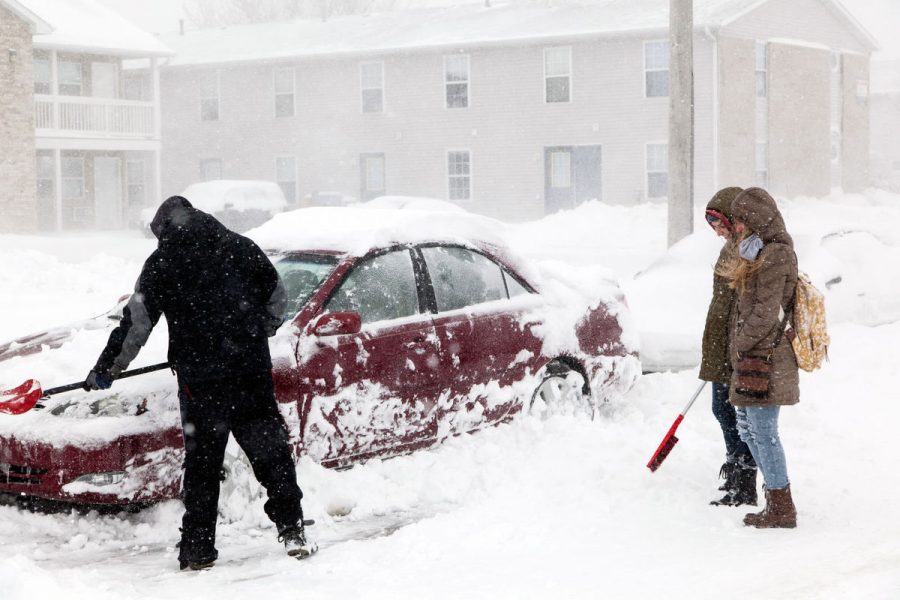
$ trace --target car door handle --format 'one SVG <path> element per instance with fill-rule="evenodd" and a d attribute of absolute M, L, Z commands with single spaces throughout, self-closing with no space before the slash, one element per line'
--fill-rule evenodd
<path fill-rule="evenodd" d="M 426 343 L 426 338 L 423 336 L 419 336 L 410 341 L 405 343 L 404 346 L 409 349 L 420 347 Z"/>

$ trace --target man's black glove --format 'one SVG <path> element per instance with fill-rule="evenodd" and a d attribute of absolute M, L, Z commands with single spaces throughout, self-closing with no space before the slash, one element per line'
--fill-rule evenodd
<path fill-rule="evenodd" d="M 99 372 L 95 370 L 91 370 L 84 383 L 83 388 L 85 391 L 100 390 L 105 390 L 110 388 L 114 379 L 111 373 L 104 371 Z"/>

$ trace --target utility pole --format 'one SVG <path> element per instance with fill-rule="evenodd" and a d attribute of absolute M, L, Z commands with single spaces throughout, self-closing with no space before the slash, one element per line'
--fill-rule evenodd
<path fill-rule="evenodd" d="M 693 21 L 692 0 L 670 0 L 670 35 L 668 173 L 669 184 L 668 199 L 668 243 L 670 247 L 693 231 L 693 178 L 694 156 L 694 106 L 693 83 Z"/>

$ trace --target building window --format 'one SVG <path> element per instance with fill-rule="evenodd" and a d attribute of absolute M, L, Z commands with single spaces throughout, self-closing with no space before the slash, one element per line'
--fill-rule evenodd
<path fill-rule="evenodd" d="M 202 121 L 214 121 L 219 120 L 219 73 L 216 71 L 200 73 L 198 84 L 200 101 L 200 116 Z"/>
<path fill-rule="evenodd" d="M 768 143 L 764 142 L 756 142 L 755 147 L 755 158 L 754 181 L 754 185 L 765 188 L 768 187 Z"/>
<path fill-rule="evenodd" d="M 569 149 L 564 151 L 554 151 L 550 153 L 550 185 L 554 188 L 570 188 L 572 185 L 572 153 Z"/>
<path fill-rule="evenodd" d="M 129 206 L 143 206 L 145 203 L 145 164 L 143 160 L 126 160 L 126 173 L 127 201 Z"/>
<path fill-rule="evenodd" d="M 365 113 L 374 113 L 383 112 L 384 108 L 384 92 L 383 61 L 375 62 L 361 63 L 360 68 L 361 93 L 362 101 L 362 111 Z"/>
<path fill-rule="evenodd" d="M 38 199 L 55 199 L 54 184 L 54 163 L 53 156 L 49 154 L 38 153 L 36 156 L 36 190 Z"/>
<path fill-rule="evenodd" d="M 645 92 L 645 97 L 667 97 L 669 93 L 669 79 L 670 45 L 669 41 L 653 41 L 644 43 Z"/>
<path fill-rule="evenodd" d="M 765 42 L 756 42 L 755 47 L 755 88 L 757 97 L 767 97 L 767 46 Z"/>
<path fill-rule="evenodd" d="M 222 168 L 221 159 L 215 158 L 211 159 L 207 159 L 201 160 L 200 164 L 201 180 L 206 181 L 217 180 L 222 179 Z"/>
<path fill-rule="evenodd" d="M 545 101 L 548 103 L 567 102 L 571 101 L 571 47 L 566 47 L 544 48 Z"/>
<path fill-rule="evenodd" d="M 281 188 L 285 198 L 290 205 L 296 203 L 297 185 L 296 160 L 294 156 L 288 157 L 276 157 L 275 161 L 276 181 Z"/>
<path fill-rule="evenodd" d="M 467 150 L 455 150 L 447 152 L 448 177 L 449 199 L 454 201 L 467 200 L 471 200 L 471 163 L 470 152 Z"/>
<path fill-rule="evenodd" d="M 646 146 L 647 197 L 652 199 L 656 198 L 668 197 L 668 148 L 667 144 L 651 143 Z"/>
<path fill-rule="evenodd" d="M 147 99 L 145 80 L 142 75 L 133 75 L 125 74 L 123 78 L 123 97 L 128 100 L 143 101 Z"/>
<path fill-rule="evenodd" d="M 363 200 L 369 200 L 378 196 L 384 195 L 386 189 L 385 172 L 385 158 L 384 154 L 379 153 L 375 154 L 364 154 L 360 155 L 361 196 Z"/>
<path fill-rule="evenodd" d="M 469 55 L 453 55 L 444 57 L 444 68 L 445 90 L 446 108 L 468 108 L 469 92 L 470 66 L 470 59 Z"/>
<path fill-rule="evenodd" d="M 83 84 L 82 63 L 73 61 L 58 61 L 58 82 L 60 95 L 76 96 L 81 96 L 83 92 Z"/>
<path fill-rule="evenodd" d="M 63 198 L 68 199 L 79 199 L 83 198 L 85 188 L 84 161 L 83 157 L 69 157 L 63 156 L 61 160 L 62 182 L 61 188 Z"/>
<path fill-rule="evenodd" d="M 273 76 L 275 100 L 275 114 L 276 118 L 287 117 L 292 117 L 295 113 L 295 80 L 294 69 L 289 68 L 285 69 L 274 69 Z"/>
<path fill-rule="evenodd" d="M 44 55 L 39 54 L 35 52 L 33 69 L 34 89 L 34 94 L 51 94 L 51 66 L 49 58 Z"/>

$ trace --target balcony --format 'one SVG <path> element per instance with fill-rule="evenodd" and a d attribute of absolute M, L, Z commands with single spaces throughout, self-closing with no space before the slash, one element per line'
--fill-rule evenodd
<path fill-rule="evenodd" d="M 56 96 L 35 94 L 35 119 L 36 135 L 47 137 L 92 138 L 126 140 L 138 140 L 155 139 L 156 131 L 154 120 L 154 103 L 119 99 L 73 96 Z"/>

